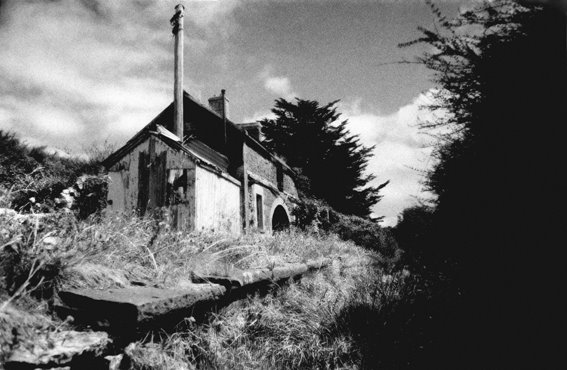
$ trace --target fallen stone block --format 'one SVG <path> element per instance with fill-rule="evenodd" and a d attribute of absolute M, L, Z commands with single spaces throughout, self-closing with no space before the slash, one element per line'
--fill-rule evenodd
<path fill-rule="evenodd" d="M 272 270 L 273 276 L 273 280 L 277 281 L 278 280 L 286 279 L 301 275 L 308 271 L 308 266 L 305 264 L 298 263 L 296 264 L 289 264 L 284 266 L 276 267 Z"/>
<path fill-rule="evenodd" d="M 206 282 L 218 284 L 229 287 L 236 287 L 236 288 L 245 286 L 264 281 L 270 281 L 273 277 L 271 269 L 261 269 L 239 270 L 234 269 L 232 272 L 226 275 L 214 275 L 214 274 L 202 276 L 195 276 L 195 281 L 200 282 Z"/>
<path fill-rule="evenodd" d="M 242 285 L 248 285 L 256 283 L 263 281 L 268 281 L 272 279 L 272 271 L 269 269 L 249 269 L 251 270 L 246 270 L 241 273 L 240 280 L 242 281 Z"/>
<path fill-rule="evenodd" d="M 101 290 L 87 289 L 61 291 L 59 295 L 63 303 L 68 307 L 88 317 L 100 319 L 106 319 L 111 323 L 119 323 L 123 326 L 133 326 L 150 322 L 166 315 L 182 310 L 188 309 L 200 302 L 214 301 L 225 294 L 226 290 L 223 286 L 215 284 L 200 284 L 180 290 L 172 290 L 149 287 L 133 287 Z"/>
<path fill-rule="evenodd" d="M 316 260 L 312 260 L 305 263 L 286 264 L 282 266 L 278 266 L 271 269 L 266 268 L 243 270 L 234 269 L 230 272 L 224 275 L 218 274 L 205 275 L 201 276 L 197 275 L 193 277 L 195 282 L 211 283 L 218 284 L 228 287 L 234 287 L 238 288 L 261 282 L 275 281 L 294 277 L 305 273 L 310 270 L 320 269 L 330 265 L 332 259 L 326 258 L 321 258 Z"/>
<path fill-rule="evenodd" d="M 332 263 L 331 259 L 327 258 L 323 257 L 325 258 L 321 258 L 314 260 L 307 261 L 306 263 L 310 271 L 311 270 L 320 269 L 328 266 Z"/>
<path fill-rule="evenodd" d="M 111 342 L 106 332 L 94 332 L 60 331 L 62 332 L 45 333 L 39 334 L 34 342 L 19 346 L 15 348 L 5 365 L 5 369 L 25 369 L 66 367 L 72 365 L 89 362 L 103 355 L 105 351 Z"/>

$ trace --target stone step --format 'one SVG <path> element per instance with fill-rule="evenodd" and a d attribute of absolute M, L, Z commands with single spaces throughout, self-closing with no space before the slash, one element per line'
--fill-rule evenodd
<path fill-rule="evenodd" d="M 59 296 L 64 305 L 81 315 L 83 320 L 89 321 L 96 320 L 100 322 L 106 320 L 109 325 L 118 323 L 122 326 L 127 327 L 138 326 L 155 320 L 175 312 L 189 309 L 197 303 L 212 302 L 223 296 L 227 290 L 223 286 L 215 284 L 195 284 L 190 287 L 179 290 L 164 289 L 149 287 L 133 287 L 101 290 L 93 289 L 68 290 L 59 292 Z"/>
<path fill-rule="evenodd" d="M 63 304 L 58 307 L 61 315 L 71 314 L 81 322 L 88 323 L 100 328 L 110 328 L 117 331 L 131 331 L 149 324 L 153 324 L 163 319 L 180 320 L 190 315 L 192 310 L 198 311 L 220 302 L 233 300 L 255 288 L 253 284 L 260 283 L 269 283 L 300 276 L 311 270 L 319 269 L 329 265 L 332 260 L 324 258 L 303 263 L 289 264 L 268 269 L 233 270 L 229 275 L 202 276 L 197 278 L 202 284 L 191 284 L 181 289 L 163 289 L 151 287 L 138 287 L 118 288 L 102 290 L 90 289 L 67 290 L 59 292 L 59 296 Z"/>

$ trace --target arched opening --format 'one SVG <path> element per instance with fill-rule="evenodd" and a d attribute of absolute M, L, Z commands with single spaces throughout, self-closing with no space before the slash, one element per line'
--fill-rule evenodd
<path fill-rule="evenodd" d="M 282 205 L 278 205 L 274 210 L 274 212 L 272 218 L 272 230 L 275 231 L 281 231 L 289 229 L 290 225 L 289 217 L 288 216 L 286 211 Z"/>

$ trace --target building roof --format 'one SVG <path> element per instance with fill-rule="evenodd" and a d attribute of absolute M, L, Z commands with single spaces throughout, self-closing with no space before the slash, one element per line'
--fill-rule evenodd
<path fill-rule="evenodd" d="M 199 145 L 205 145 L 196 140 L 192 141 L 189 145 L 185 144 L 181 144 L 180 139 L 174 134 L 157 123 L 153 128 L 149 124 L 139 132 L 122 147 L 106 159 L 103 163 L 108 169 L 115 164 L 138 145 L 152 135 L 158 138 L 172 149 L 180 151 L 189 156 L 191 160 L 218 173 L 227 172 L 228 162 L 225 157 L 225 162 L 212 160 L 206 156 L 199 152 Z"/>
<path fill-rule="evenodd" d="M 228 167 L 229 158 L 235 154 L 231 152 L 230 143 L 244 142 L 250 147 L 271 161 L 280 164 L 287 173 L 295 178 L 297 174 L 285 162 L 267 149 L 258 141 L 249 135 L 244 128 L 227 119 L 227 134 L 229 145 L 224 142 L 223 128 L 224 122 L 220 115 L 198 101 L 184 90 L 184 100 L 183 104 L 184 116 L 184 141 L 182 145 L 180 138 L 173 134 L 173 102 L 167 107 L 123 146 L 107 158 L 103 163 L 108 168 L 117 162 L 151 133 L 158 134 L 178 149 L 194 153 L 201 151 L 201 154 L 214 164 L 226 171 Z"/>

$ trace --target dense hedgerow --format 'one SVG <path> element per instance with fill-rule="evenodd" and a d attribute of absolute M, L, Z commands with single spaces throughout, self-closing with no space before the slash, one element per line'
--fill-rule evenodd
<path fill-rule="evenodd" d="M 399 260 L 401 251 L 398 246 L 392 232 L 389 228 L 383 228 L 376 222 L 367 219 L 352 215 L 345 215 L 334 210 L 322 202 L 304 197 L 301 201 L 297 202 L 296 206 L 293 211 L 296 221 L 296 226 L 304 230 L 314 230 L 337 234 L 341 239 L 352 241 L 358 245 L 377 252 L 386 260 L 393 263 Z"/>

